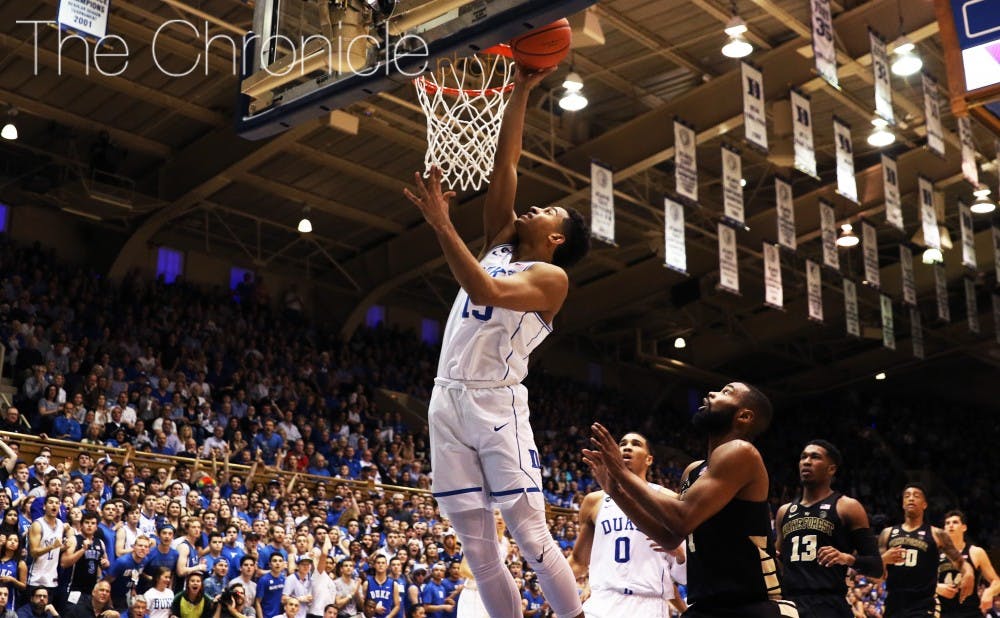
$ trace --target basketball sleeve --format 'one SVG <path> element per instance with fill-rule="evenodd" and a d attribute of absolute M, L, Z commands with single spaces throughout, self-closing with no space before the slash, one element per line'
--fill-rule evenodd
<path fill-rule="evenodd" d="M 857 553 L 853 568 L 860 573 L 872 577 L 881 577 L 883 572 L 883 566 L 876 538 L 870 527 L 851 530 L 850 535 L 851 542 Z"/>

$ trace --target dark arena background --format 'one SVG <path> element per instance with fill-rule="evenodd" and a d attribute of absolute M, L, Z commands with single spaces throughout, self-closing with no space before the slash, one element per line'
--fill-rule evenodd
<path fill-rule="evenodd" d="M 771 515 L 800 496 L 799 457 L 808 440 L 827 439 L 843 453 L 832 486 L 863 504 L 875 534 L 904 520 L 903 489 L 911 481 L 924 486 L 927 522 L 940 527 L 955 508 L 966 515 L 965 540 L 1000 565 L 1000 218 L 1000 8 L 994 0 L 197 0 L 19 0 L 0 3 L 0 434 L 3 444 L 0 591 L 19 618 L 53 615 L 32 596 L 41 589 L 60 616 L 191 617 L 190 573 L 204 573 L 204 606 L 223 618 L 286 616 L 270 556 L 283 555 L 283 596 L 302 597 L 298 617 L 387 616 L 386 607 L 349 593 L 288 590 L 302 561 L 326 569 L 372 595 L 383 555 L 399 596 L 396 616 L 487 616 L 463 610 L 463 542 L 433 497 L 428 409 L 448 318 L 459 286 L 433 227 L 403 192 L 432 161 L 475 185 L 455 184 L 449 219 L 474 256 L 484 247 L 483 212 L 504 98 L 510 98 L 513 60 L 482 51 L 566 16 L 573 33 L 569 55 L 527 95 L 515 209 L 576 208 L 591 226 L 591 250 L 568 274 L 569 292 L 525 378 L 547 524 L 562 553 L 572 557 L 585 495 L 601 488 L 582 456 L 597 420 L 616 438 L 640 431 L 654 457 L 648 480 L 679 492 L 685 467 L 706 457 L 705 438 L 690 423 L 707 394 L 735 381 L 754 384 L 774 403 L 774 422 L 755 442 L 769 474 Z M 528 616 L 555 615 L 537 587 L 533 564 L 507 532 L 501 546 Z M 859 618 L 883 617 L 885 582 L 848 569 L 844 610 Z M 975 581 L 983 616 L 1000 582 L 991 568 Z M 92 510 L 107 559 L 83 553 Z M 450 95 L 414 76 L 451 80 L 467 76 Z M 239 579 L 261 603 L 234 598 L 230 584 Z M 454 98 L 490 111 L 467 121 Z M 584 571 L 576 581 L 584 600 L 597 582 Z M 158 588 L 155 568 L 165 565 L 171 580 Z M 168 562 L 169 530 L 182 560 Z M 100 580 L 111 583 L 110 601 L 101 601 Z M 61 499 L 54 521 L 45 497 Z M 137 555 L 146 535 L 151 558 Z M 663 601 L 665 617 L 683 608 Z"/>

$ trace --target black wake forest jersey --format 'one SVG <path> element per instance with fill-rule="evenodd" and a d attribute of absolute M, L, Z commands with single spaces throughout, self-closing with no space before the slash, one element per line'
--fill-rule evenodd
<path fill-rule="evenodd" d="M 971 545 L 967 543 L 961 552 L 966 562 L 973 566 L 976 585 L 973 587 L 973 592 L 964 602 L 960 602 L 958 594 L 952 598 L 939 597 L 942 618 L 962 617 L 967 616 L 980 618 L 982 614 L 979 609 L 980 601 L 977 588 L 980 578 L 980 571 L 975 566 L 969 553 Z M 943 552 L 939 554 L 938 583 L 949 585 L 956 584 L 961 580 L 960 573 Z"/>
<path fill-rule="evenodd" d="M 780 598 L 781 589 L 774 559 L 774 548 L 769 507 L 766 501 L 756 502 L 733 499 L 720 511 L 697 527 L 687 538 L 689 603 L 701 608 L 717 606 L 730 607 Z M 682 487 L 682 495 L 694 484 L 707 468 L 707 462 L 702 462 L 689 475 Z"/>
<path fill-rule="evenodd" d="M 905 551 L 904 561 L 899 564 L 887 565 L 887 574 L 886 585 L 887 595 L 886 604 L 895 609 L 911 606 L 920 607 L 928 603 L 933 603 L 936 589 L 939 558 L 939 549 L 933 535 L 931 526 L 926 523 L 919 528 L 908 532 L 900 526 L 891 527 L 887 548 L 902 547 Z"/>
<path fill-rule="evenodd" d="M 826 567 L 818 562 L 818 553 L 821 547 L 831 546 L 842 552 L 851 553 L 853 549 L 850 542 L 849 533 L 837 513 L 836 505 L 842 494 L 834 491 L 830 496 L 816 503 L 807 506 L 798 499 L 790 505 L 779 524 L 782 534 L 782 587 L 786 597 L 793 600 L 797 595 L 834 594 L 844 597 L 846 593 L 845 580 L 848 566 L 842 565 Z"/>

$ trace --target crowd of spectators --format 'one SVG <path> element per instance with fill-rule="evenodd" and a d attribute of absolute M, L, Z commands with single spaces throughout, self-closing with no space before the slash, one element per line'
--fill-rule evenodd
<path fill-rule="evenodd" d="M 376 404 L 376 389 L 389 389 L 426 401 L 436 368 L 437 349 L 393 328 L 360 329 L 348 342 L 336 337 L 337 325 L 308 321 L 294 289 L 275 310 L 262 283 L 247 279 L 234 291 L 147 279 L 135 273 L 116 283 L 82 267 L 61 265 L 51 251 L 0 242 L 0 334 L 18 394 L 0 420 L 0 430 L 42 434 L 54 438 L 184 458 L 162 466 L 94 461 L 85 454 L 68 463 L 43 458 L 17 465 L 0 504 L 12 517 L 21 549 L 28 547 L 27 525 L 45 512 L 47 495 L 61 498 L 60 517 L 82 535 L 90 514 L 96 512 L 108 559 L 101 572 L 115 574 L 108 601 L 123 613 L 139 595 L 149 605 L 179 602 L 228 615 L 273 618 L 288 609 L 280 605 L 255 606 L 262 582 L 282 581 L 282 591 L 305 564 L 344 582 L 332 598 L 301 593 L 294 618 L 325 614 L 324 601 L 348 599 L 333 615 L 382 615 L 352 591 L 369 586 L 368 568 L 395 579 L 406 609 L 444 617 L 454 608 L 461 552 L 448 523 L 425 492 L 431 481 L 426 424 Z M 986 537 L 996 532 L 974 514 L 992 512 L 1000 498 L 997 487 L 965 467 L 936 467 L 956 445 L 940 439 L 955 432 L 921 430 L 904 406 L 862 405 L 858 394 L 844 394 L 840 400 L 811 401 L 785 411 L 759 444 L 771 474 L 773 507 L 795 497 L 798 453 L 805 441 L 821 435 L 838 445 L 846 458 L 836 486 L 866 504 L 876 528 L 898 518 L 902 472 L 889 450 L 902 451 L 908 467 L 932 466 L 969 503 L 961 505 Z M 592 419 L 603 419 L 616 431 L 640 430 L 662 448 L 650 474 L 653 481 L 676 490 L 684 466 L 704 448 L 689 430 L 690 408 L 666 406 L 654 411 L 641 398 L 534 371 L 529 379 L 532 415 L 543 467 L 544 495 L 549 504 L 574 509 L 596 485 L 580 457 Z M 170 546 L 188 547 L 174 564 L 153 561 L 135 573 L 118 563 L 139 558 L 138 536 L 147 536 L 154 555 L 169 554 Z M 848 595 L 865 616 L 880 616 L 880 587 L 857 580 Z M 551 519 L 552 534 L 567 553 L 578 534 L 573 516 L 557 515 Z M 266 486 L 229 469 L 233 463 L 288 472 Z M 508 561 L 523 588 L 530 592 L 532 577 L 512 542 Z M 9 607 L 32 602 L 18 586 L 9 586 Z M 86 577 L 75 592 L 92 599 L 104 594 Z M 400 489 L 373 493 L 355 481 L 392 485 Z M 304 474 L 330 478 L 327 484 L 306 483 Z M 229 593 L 236 581 L 246 595 L 242 602 Z M 189 590 L 192 572 L 203 576 L 197 590 Z M 837 416 L 838 422 L 799 422 Z M 421 604 L 420 587 L 434 592 Z"/>

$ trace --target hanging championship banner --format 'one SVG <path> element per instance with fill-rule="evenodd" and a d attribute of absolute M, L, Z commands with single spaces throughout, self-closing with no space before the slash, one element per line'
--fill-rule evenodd
<path fill-rule="evenodd" d="M 762 71 L 744 60 L 741 64 L 743 91 L 745 139 L 752 145 L 766 153 L 768 149 L 765 106 Z"/>
<path fill-rule="evenodd" d="M 884 196 L 886 211 L 886 219 L 888 223 L 902 232 L 904 228 L 901 200 L 900 194 L 897 163 L 895 159 L 885 154 L 881 154 L 881 158 L 883 177 Z"/>
<path fill-rule="evenodd" d="M 850 127 L 834 115 L 834 136 L 836 152 L 837 193 L 857 203 L 858 197 L 853 156 L 853 148 Z"/>
<path fill-rule="evenodd" d="M 845 278 L 843 281 L 843 290 L 845 302 L 845 307 L 846 329 L 848 334 L 858 337 L 861 336 L 860 322 L 859 315 L 856 286 L 854 282 Z"/>
<path fill-rule="evenodd" d="M 911 306 L 916 306 L 917 302 L 913 263 L 913 252 L 905 245 L 899 245 L 900 257 L 900 262 L 902 285 L 903 302 Z"/>
<path fill-rule="evenodd" d="M 611 245 L 615 245 L 615 223 L 613 174 L 610 168 L 595 161 L 591 163 L 591 232 L 593 237 Z"/>
<path fill-rule="evenodd" d="M 936 81 L 924 72 L 922 79 L 927 136 L 927 145 L 930 150 L 941 157 L 945 156 L 945 145 L 938 98 L 938 85 Z"/>
<path fill-rule="evenodd" d="M 772 243 L 764 242 L 763 245 L 764 267 L 765 291 L 765 304 L 772 307 L 779 309 L 783 308 L 783 291 L 779 248 Z"/>
<path fill-rule="evenodd" d="M 996 342 L 1000 345 L 1000 295 L 996 294 L 992 294 L 992 301 L 994 325 L 996 336 Z"/>
<path fill-rule="evenodd" d="M 894 123 L 894 117 L 892 103 L 891 78 L 889 68 L 889 59 L 886 44 L 874 30 L 869 29 L 869 35 L 874 79 L 875 101 L 875 113 L 890 123 Z"/>
<path fill-rule="evenodd" d="M 68 29 L 99 40 L 107 37 L 107 27 L 110 10 L 110 0 L 60 0 L 57 20 L 61 29 Z"/>
<path fill-rule="evenodd" d="M 962 265 L 974 270 L 977 268 L 977 260 L 975 252 L 974 230 L 971 209 L 962 202 L 958 201 L 958 208 L 960 219 L 960 227 L 962 246 Z"/>
<path fill-rule="evenodd" d="M 974 188 L 978 188 L 979 181 L 978 174 L 978 170 L 975 157 L 975 144 L 974 144 L 970 118 L 968 116 L 957 118 L 961 148 L 961 165 L 962 173 L 965 178 Z"/>
<path fill-rule="evenodd" d="M 836 53 L 832 20 L 832 16 L 828 0 L 811 0 L 813 51 L 817 73 L 835 88 L 839 88 L 837 74 Z"/>
<path fill-rule="evenodd" d="M 719 245 L 720 277 L 720 288 L 735 294 L 739 294 L 739 275 L 737 261 L 736 233 L 734 229 L 720 222 L 717 229 Z"/>
<path fill-rule="evenodd" d="M 834 207 L 824 200 L 820 198 L 819 203 L 821 229 L 822 249 L 824 265 L 839 272 L 840 268 L 839 259 L 839 255 L 836 243 L 837 236 L 835 214 Z"/>
<path fill-rule="evenodd" d="M 973 280 L 969 278 L 964 278 L 967 320 L 970 333 L 976 334 L 980 334 L 980 326 L 976 293 L 975 284 Z"/>
<path fill-rule="evenodd" d="M 912 350 L 914 357 L 921 359 L 925 358 L 924 344 L 920 313 L 918 307 L 910 307 L 910 314 Z"/>
<path fill-rule="evenodd" d="M 777 218 L 777 232 L 779 245 L 795 252 L 797 244 L 794 214 L 794 204 L 791 184 L 780 177 L 775 177 L 775 187 Z"/>
<path fill-rule="evenodd" d="M 677 194 L 693 202 L 697 202 L 698 196 L 698 183 L 696 153 L 696 135 L 694 130 L 680 119 L 675 118 L 674 122 L 675 152 L 675 181 Z"/>
<path fill-rule="evenodd" d="M 801 172 L 818 179 L 811 115 L 811 103 L 810 98 L 794 89 L 791 89 L 791 104 L 793 120 L 793 130 L 794 168 Z"/>
<path fill-rule="evenodd" d="M 946 322 L 950 322 L 950 311 L 948 298 L 946 274 L 944 265 L 939 263 L 933 266 L 938 318 Z"/>
<path fill-rule="evenodd" d="M 664 235 L 665 241 L 665 266 L 686 275 L 685 218 L 683 205 L 665 197 L 664 202 L 665 231 Z"/>
<path fill-rule="evenodd" d="M 724 217 L 731 222 L 741 227 L 744 226 L 744 212 L 743 189 L 741 185 L 742 173 L 742 165 L 740 151 L 723 143 L 721 148 L 723 176 Z"/>
<path fill-rule="evenodd" d="M 806 260 L 808 314 L 809 319 L 822 323 L 823 319 L 822 286 L 821 277 L 821 268 L 818 264 L 810 260 Z"/>
<path fill-rule="evenodd" d="M 862 242 L 864 269 L 866 282 L 871 286 L 877 289 L 880 289 L 880 273 L 878 257 L 878 248 L 877 233 L 875 227 L 866 222 L 862 222 Z"/>
<path fill-rule="evenodd" d="M 920 207 L 921 221 L 925 246 L 930 248 L 941 249 L 940 236 L 938 225 L 936 212 L 934 206 L 933 185 L 930 180 L 922 176 L 918 176 L 918 196 Z"/>
<path fill-rule="evenodd" d="M 892 302 L 888 295 L 880 294 L 880 301 L 882 324 L 883 346 L 892 350 L 896 350 L 893 316 Z"/>

